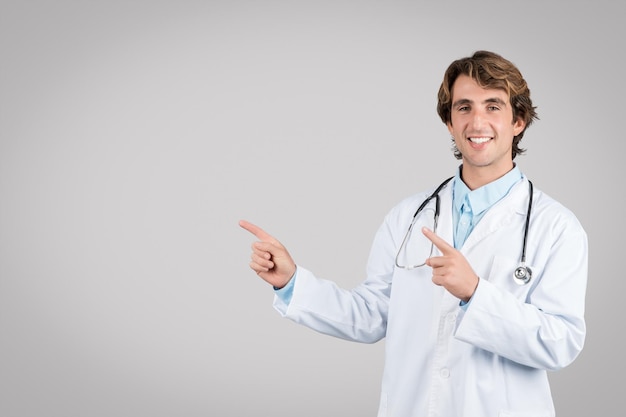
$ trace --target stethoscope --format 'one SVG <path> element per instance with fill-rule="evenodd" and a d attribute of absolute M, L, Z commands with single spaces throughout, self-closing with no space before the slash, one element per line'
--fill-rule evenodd
<path fill-rule="evenodd" d="M 529 179 L 529 198 L 524 230 L 522 252 L 519 266 L 514 270 L 513 277 L 514 282 L 520 285 L 524 285 L 531 281 L 532 275 L 532 271 L 530 267 L 526 266 L 526 251 L 528 234 L 533 197 L 533 184 Z M 405 269 L 411 269 L 425 265 L 423 264 L 411 266 L 403 266 L 399 264 L 399 257 L 410 235 L 418 215 L 434 197 L 435 201 L 434 228 L 435 232 L 440 211 L 439 193 L 453 177 L 450 177 L 440 184 L 431 195 L 426 198 L 416 211 L 405 235 L 395 260 L 396 266 Z M 431 256 L 432 254 L 432 245 L 431 247 Z"/>

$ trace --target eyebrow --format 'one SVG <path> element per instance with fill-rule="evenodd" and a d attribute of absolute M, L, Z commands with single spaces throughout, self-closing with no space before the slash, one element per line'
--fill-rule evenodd
<path fill-rule="evenodd" d="M 487 104 L 492 103 L 498 104 L 504 106 L 506 106 L 506 102 L 499 98 L 495 97 L 491 98 L 489 98 L 483 101 L 483 103 Z M 452 107 L 456 107 L 460 105 L 471 104 L 473 103 L 473 101 L 468 99 L 459 99 L 452 104 Z"/>

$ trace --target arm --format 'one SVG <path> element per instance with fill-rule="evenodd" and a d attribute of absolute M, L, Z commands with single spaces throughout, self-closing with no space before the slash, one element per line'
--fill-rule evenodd
<path fill-rule="evenodd" d="M 283 316 L 321 333 L 353 341 L 368 343 L 376 342 L 385 336 L 387 315 L 393 261 L 386 260 L 386 257 L 393 256 L 389 248 L 389 230 L 384 224 L 377 234 L 372 248 L 368 265 L 368 279 L 352 290 L 340 288 L 333 281 L 318 278 L 312 273 L 301 266 L 297 266 L 297 278 L 294 282 L 292 298 L 287 305 L 280 296 L 275 297 L 274 306 Z M 276 288 L 280 288 L 288 283 L 296 266 L 284 247 L 275 239 L 250 223 L 241 221 L 240 225 L 262 240 L 253 244 L 252 260 L 250 266 L 258 275 Z"/>
<path fill-rule="evenodd" d="M 564 226 L 554 227 L 539 238 L 543 245 L 532 263 L 539 266 L 538 275 L 525 300 L 521 300 L 513 294 L 494 284 L 496 274 L 512 274 L 507 268 L 490 272 L 491 276 L 481 280 L 472 299 L 471 306 L 461 314 L 457 324 L 456 338 L 524 365 L 540 369 L 557 370 L 569 365 L 578 355 L 583 347 L 585 336 L 584 306 L 587 277 L 587 237 L 578 223 L 570 219 Z"/>

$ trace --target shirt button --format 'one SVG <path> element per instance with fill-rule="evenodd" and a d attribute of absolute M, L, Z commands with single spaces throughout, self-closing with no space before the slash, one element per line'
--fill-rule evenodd
<path fill-rule="evenodd" d="M 447 368 L 442 368 L 440 371 L 440 376 L 443 378 L 448 378 L 450 374 L 449 369 Z"/>

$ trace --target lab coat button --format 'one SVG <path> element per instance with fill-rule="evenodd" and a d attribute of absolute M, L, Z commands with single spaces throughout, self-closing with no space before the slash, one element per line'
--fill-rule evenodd
<path fill-rule="evenodd" d="M 447 368 L 442 368 L 440 371 L 440 376 L 443 378 L 448 378 L 450 374 L 449 369 Z"/>
<path fill-rule="evenodd" d="M 448 313 L 447 316 L 447 320 L 450 322 L 454 322 L 456 320 L 457 314 L 455 313 Z"/>

